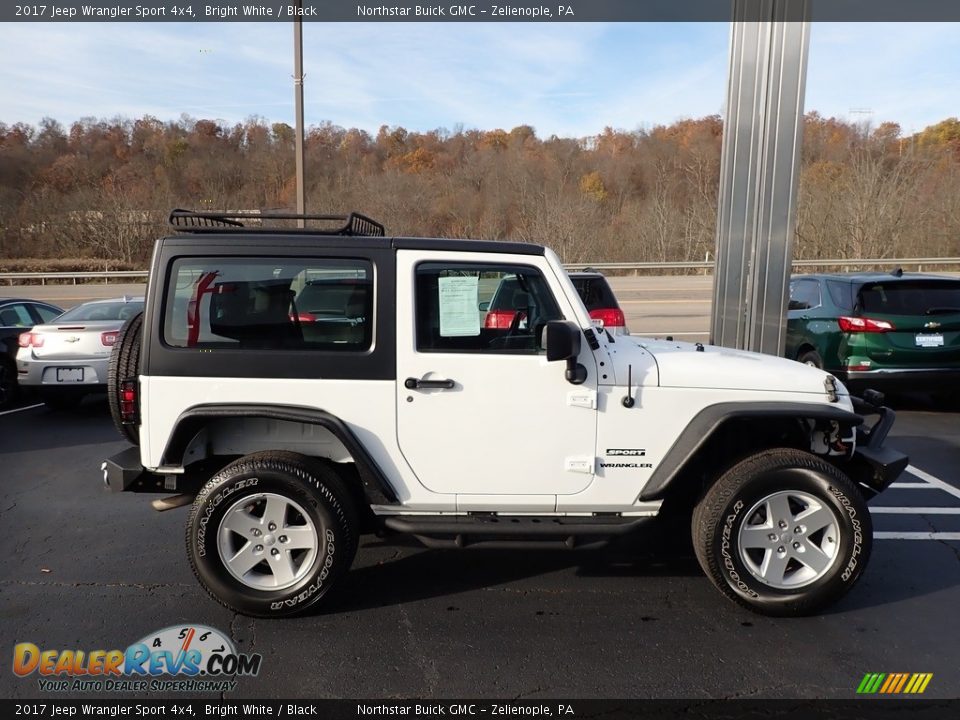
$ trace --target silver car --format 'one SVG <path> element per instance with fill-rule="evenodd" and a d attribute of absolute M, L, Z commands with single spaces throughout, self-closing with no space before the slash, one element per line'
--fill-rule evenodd
<path fill-rule="evenodd" d="M 109 358 L 119 332 L 125 322 L 143 310 L 143 297 L 125 297 L 84 303 L 69 310 L 49 323 L 36 326 L 20 335 L 17 359 L 18 381 L 21 386 L 38 388 L 42 400 L 52 408 L 65 408 L 77 405 L 87 393 L 106 391 Z"/>

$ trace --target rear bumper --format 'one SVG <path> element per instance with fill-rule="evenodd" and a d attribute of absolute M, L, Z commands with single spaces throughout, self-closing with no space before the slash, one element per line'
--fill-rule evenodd
<path fill-rule="evenodd" d="M 140 460 L 140 451 L 138 447 L 131 446 L 125 450 L 105 460 L 101 465 L 104 485 L 112 492 L 122 492 L 132 489 L 135 484 L 152 475 L 142 467 Z"/>
<path fill-rule="evenodd" d="M 27 386 L 60 387 L 64 388 L 77 387 L 84 387 L 90 390 L 106 386 L 109 358 L 87 358 L 67 360 L 23 358 L 21 353 L 17 359 L 18 381 L 20 385 Z M 83 369 L 83 381 L 57 382 L 57 370 L 62 368 L 75 369 L 79 368 Z"/>
<path fill-rule="evenodd" d="M 850 389 L 856 391 L 875 388 L 887 391 L 927 391 L 947 389 L 960 389 L 960 367 L 956 368 L 920 369 L 878 369 L 866 371 L 841 371 L 831 372 Z"/>

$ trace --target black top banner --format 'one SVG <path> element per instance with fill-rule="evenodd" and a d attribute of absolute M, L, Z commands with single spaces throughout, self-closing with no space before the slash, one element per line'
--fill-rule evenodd
<path fill-rule="evenodd" d="M 422 2 L 352 0 L 152 0 L 41 0 L 35 3 L 3 3 L 0 7 L 0 22 L 238 22 L 290 21 L 347 22 L 621 22 L 752 21 L 877 22 L 960 21 L 960 3 L 955 0 L 584 0 L 548 1 L 512 0 L 502 3 L 478 2 Z"/>

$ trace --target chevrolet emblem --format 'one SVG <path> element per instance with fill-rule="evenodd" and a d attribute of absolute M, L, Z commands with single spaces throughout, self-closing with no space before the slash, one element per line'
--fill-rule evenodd
<path fill-rule="evenodd" d="M 76 342 L 80 340 L 80 337 L 75 336 L 72 336 L 65 338 L 65 342 L 72 343 Z"/>

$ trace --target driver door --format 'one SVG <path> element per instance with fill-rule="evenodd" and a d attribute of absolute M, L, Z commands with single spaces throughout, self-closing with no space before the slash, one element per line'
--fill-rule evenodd
<path fill-rule="evenodd" d="M 580 361 L 588 367 L 588 382 L 575 386 L 565 380 L 563 363 L 547 361 L 540 341 L 545 323 L 574 316 L 543 256 L 511 256 L 470 253 L 431 254 L 423 251 L 403 250 L 397 252 L 398 302 L 397 422 L 399 446 L 420 482 L 432 492 L 458 494 L 458 509 L 483 509 L 505 495 L 514 509 L 554 511 L 557 495 L 579 493 L 593 481 L 596 428 L 596 365 L 588 347 L 581 352 Z"/>

